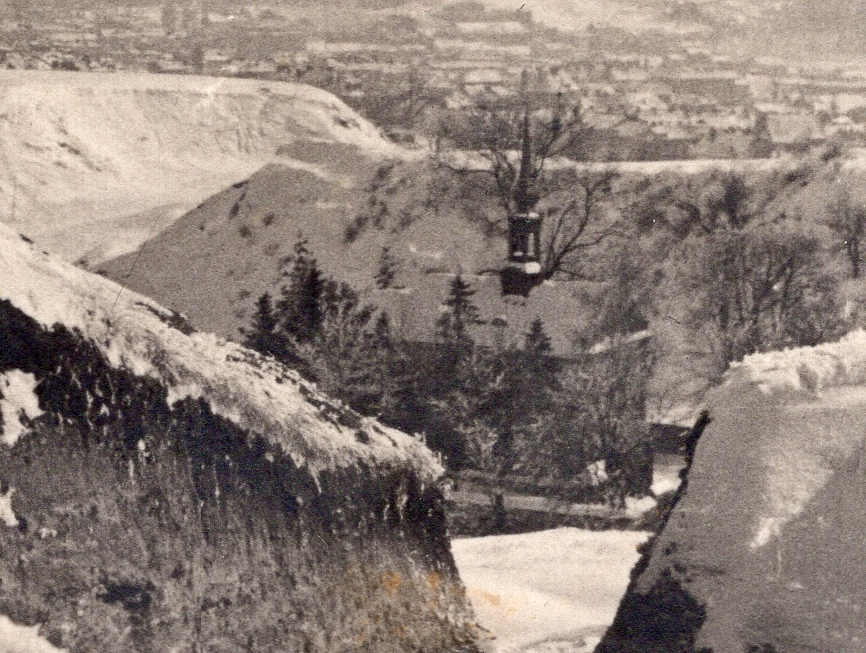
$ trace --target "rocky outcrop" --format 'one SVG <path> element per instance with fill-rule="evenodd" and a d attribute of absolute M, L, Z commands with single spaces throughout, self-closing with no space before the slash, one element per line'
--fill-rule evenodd
<path fill-rule="evenodd" d="M 191 332 L 179 316 L 108 281 L 52 259 L 7 230 L 0 227 L 0 573 L 0 613 L 25 626 L 37 625 L 51 643 L 72 653 L 346 651 L 450 651 L 471 645 L 474 629 L 446 538 L 437 460 L 419 441 L 369 420 L 324 397 L 292 371 L 214 336 Z"/>
<path fill-rule="evenodd" d="M 710 396 L 707 415 L 709 422 L 697 442 L 693 462 L 666 524 L 644 553 L 614 622 L 597 649 L 597 653 L 802 653 L 815 651 L 860 652 L 866 645 L 866 585 L 862 563 L 866 556 L 866 378 L 866 333 L 859 331 L 836 343 L 810 348 L 750 356 L 729 371 L 725 383 Z"/>

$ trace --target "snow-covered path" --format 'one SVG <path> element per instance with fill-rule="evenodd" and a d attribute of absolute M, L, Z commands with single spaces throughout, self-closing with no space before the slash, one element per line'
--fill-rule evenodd
<path fill-rule="evenodd" d="M 452 542 L 454 556 L 480 625 L 490 631 L 494 638 L 486 646 L 495 653 L 525 652 L 570 653 L 590 651 L 607 626 L 611 623 L 628 583 L 629 572 L 638 559 L 637 547 L 649 537 L 649 533 L 621 531 L 592 532 L 573 528 L 561 528 L 547 531 L 526 534 L 457 539 Z"/>

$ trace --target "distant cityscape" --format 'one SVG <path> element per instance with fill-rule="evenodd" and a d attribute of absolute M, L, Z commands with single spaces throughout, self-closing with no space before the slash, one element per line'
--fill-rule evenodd
<path fill-rule="evenodd" d="M 274 4 L 212 6 L 202 0 L 174 0 L 129 6 L 63 7 L 31 9 L 22 0 L 0 2 L 0 64 L 6 68 L 144 72 L 244 77 L 309 83 L 333 92 L 407 146 L 428 146 L 442 124 L 456 124 L 482 102 L 503 106 L 522 102 L 527 75 L 532 79 L 534 97 L 579 107 L 585 138 L 574 156 L 588 160 L 651 160 L 704 158 L 761 158 L 837 143 L 861 143 L 866 133 L 866 74 L 845 69 L 806 70 L 757 57 L 738 57 L 722 53 L 699 31 L 635 35 L 623 29 L 590 26 L 582 32 L 561 31 L 535 21 L 530 11 L 495 10 L 475 1 L 454 2 L 424 13 L 377 10 L 354 29 L 338 25 L 328 30 L 304 17 L 296 7 Z"/>

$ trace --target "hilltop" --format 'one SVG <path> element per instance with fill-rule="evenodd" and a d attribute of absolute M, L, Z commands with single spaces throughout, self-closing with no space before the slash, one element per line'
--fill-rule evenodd
<path fill-rule="evenodd" d="M 303 84 L 172 75 L 74 73 L 1 70 L 0 75 L 0 125 L 4 136 L 0 145 L 0 219 L 66 259 L 94 262 L 136 249 L 150 234 L 155 234 L 210 195 L 231 184 L 243 180 L 275 157 L 277 150 L 300 140 L 339 144 L 378 156 L 402 157 L 402 152 L 383 138 L 377 129 L 329 93 Z"/>

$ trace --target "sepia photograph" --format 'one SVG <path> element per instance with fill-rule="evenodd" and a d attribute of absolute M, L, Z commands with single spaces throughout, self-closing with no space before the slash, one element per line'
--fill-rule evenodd
<path fill-rule="evenodd" d="M 0 0 L 0 653 L 864 653 L 866 638 L 866 1 L 856 0 Z"/>

